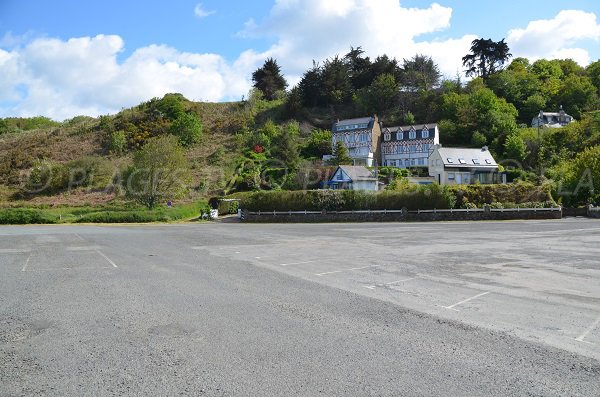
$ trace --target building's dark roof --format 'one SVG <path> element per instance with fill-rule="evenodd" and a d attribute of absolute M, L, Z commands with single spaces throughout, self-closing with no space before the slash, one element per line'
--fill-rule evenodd
<path fill-rule="evenodd" d="M 417 140 L 422 139 L 421 132 L 426 128 L 429 132 L 429 137 L 425 139 L 431 139 L 435 138 L 435 134 L 437 129 L 437 124 L 434 123 L 430 124 L 423 124 L 403 126 L 399 126 L 387 127 L 383 129 L 382 133 L 384 134 L 389 132 L 391 136 L 389 141 L 382 141 L 387 142 L 398 141 L 396 134 L 398 132 L 403 132 L 403 138 L 401 141 Z M 414 129 L 417 133 L 415 138 L 411 139 L 409 137 L 409 132 Z"/>
<path fill-rule="evenodd" d="M 363 166 L 340 165 L 339 168 L 349 177 L 351 181 L 370 180 L 377 180 L 372 171 Z M 336 171 L 330 176 L 330 181 L 333 181 L 332 177 L 333 178 L 337 172 L 337 168 Z"/>
<path fill-rule="evenodd" d="M 457 148 L 441 147 L 437 149 L 441 157 L 445 167 L 470 168 L 496 168 L 499 166 L 487 148 L 476 149 L 470 148 Z M 461 159 L 465 161 L 461 163 Z"/>
<path fill-rule="evenodd" d="M 360 129 L 372 129 L 375 121 L 375 117 L 364 117 L 360 118 L 341 120 L 333 124 L 332 129 L 333 132 L 337 132 L 338 127 L 350 127 L 343 130 L 346 131 L 352 131 Z M 368 126 L 364 127 L 365 123 Z"/>

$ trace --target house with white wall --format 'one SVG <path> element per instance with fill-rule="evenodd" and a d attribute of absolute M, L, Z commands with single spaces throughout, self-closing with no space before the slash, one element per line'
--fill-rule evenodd
<path fill-rule="evenodd" d="M 377 191 L 379 188 L 379 184 L 378 179 L 374 172 L 363 166 L 340 165 L 335 171 L 326 184 L 332 189 L 363 190 Z"/>
<path fill-rule="evenodd" d="M 439 185 L 468 184 L 481 183 L 481 184 L 504 183 L 502 176 L 498 173 L 499 169 L 498 165 L 486 146 L 479 149 L 467 148 L 453 148 L 436 145 L 433 149 L 431 156 L 429 158 L 429 174 Z"/>
<path fill-rule="evenodd" d="M 380 154 L 379 150 L 381 133 L 381 128 L 377 116 L 370 117 L 349 119 L 338 121 L 332 125 L 332 147 L 335 147 L 337 142 L 342 142 L 347 149 L 355 165 L 371 166 L 378 165 Z"/>
<path fill-rule="evenodd" d="M 398 126 L 383 128 L 382 133 L 381 149 L 382 157 L 382 165 L 400 168 L 417 167 L 428 168 L 428 159 L 432 150 L 435 145 L 439 144 L 439 130 L 437 124 L 422 124 L 418 125 Z"/>

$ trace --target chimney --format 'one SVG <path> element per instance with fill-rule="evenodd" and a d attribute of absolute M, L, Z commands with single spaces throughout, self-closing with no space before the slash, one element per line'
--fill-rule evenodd
<path fill-rule="evenodd" d="M 482 152 L 488 151 L 488 146 L 483 146 L 481 149 Z"/>

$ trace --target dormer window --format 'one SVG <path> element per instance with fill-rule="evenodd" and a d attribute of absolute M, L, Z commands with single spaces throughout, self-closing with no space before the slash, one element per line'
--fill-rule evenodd
<path fill-rule="evenodd" d="M 458 160 L 460 164 L 466 164 L 466 162 L 464 158 L 459 158 Z"/>
<path fill-rule="evenodd" d="M 389 133 L 385 133 L 384 135 L 384 139 L 385 141 L 389 141 L 391 138 L 391 134 Z"/>
<path fill-rule="evenodd" d="M 416 131 L 414 130 L 410 130 L 409 133 L 409 139 L 415 139 L 416 137 Z"/>
<path fill-rule="evenodd" d="M 397 132 L 396 135 L 396 139 L 399 140 L 403 140 L 404 138 L 403 132 Z"/>
<path fill-rule="evenodd" d="M 451 164 L 455 162 L 454 161 L 453 158 L 447 158 L 447 162 Z"/>
<path fill-rule="evenodd" d="M 473 164 L 478 165 L 480 164 L 480 160 L 478 159 L 472 159 Z"/>
<path fill-rule="evenodd" d="M 491 165 L 492 163 L 493 162 L 489 159 L 486 159 L 485 162 L 486 164 Z"/>
<path fill-rule="evenodd" d="M 422 132 L 422 138 L 425 139 L 429 138 L 429 130 L 427 129 L 423 129 Z"/>

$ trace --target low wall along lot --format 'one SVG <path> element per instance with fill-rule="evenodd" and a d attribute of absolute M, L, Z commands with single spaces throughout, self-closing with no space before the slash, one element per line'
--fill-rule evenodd
<path fill-rule="evenodd" d="M 320 212 L 316 211 L 286 211 L 258 212 L 242 211 L 242 220 L 248 222 L 387 222 L 418 221 L 427 221 L 502 220 L 527 219 L 562 219 L 562 208 L 531 208 L 497 209 L 486 208 L 482 209 L 435 210 L 405 211 L 407 210 L 349 211 Z"/>

